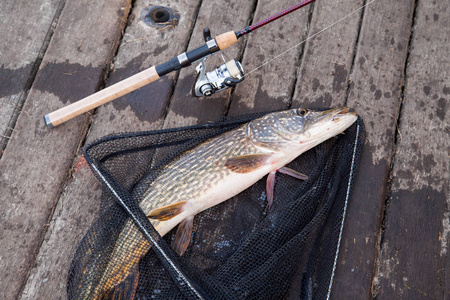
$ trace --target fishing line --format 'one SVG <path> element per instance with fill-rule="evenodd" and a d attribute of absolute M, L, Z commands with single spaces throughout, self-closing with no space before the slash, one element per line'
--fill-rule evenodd
<path fill-rule="evenodd" d="M 212 71 L 206 73 L 206 60 L 210 55 L 223 50 L 236 43 L 239 38 L 280 18 L 304 6 L 312 3 L 317 0 L 305 0 L 255 24 L 248 26 L 241 30 L 237 31 L 229 31 L 212 38 L 210 30 L 205 27 L 204 34 L 205 44 L 194 49 L 180 54 L 161 64 L 153 66 L 121 81 L 107 87 L 78 101 L 56 110 L 44 116 L 44 121 L 49 128 L 52 128 L 86 112 L 155 81 L 167 74 L 181 69 L 187 67 L 196 62 L 200 62 L 196 69 L 197 73 L 197 77 L 193 91 L 195 96 L 210 96 L 215 93 L 234 86 L 243 80 L 245 76 L 241 63 L 234 60 L 231 60 Z M 247 73 L 247 75 L 263 67 L 269 63 L 335 25 L 356 13 L 375 1 L 376 0 L 372 0 L 354 11 L 310 36 L 301 42 L 263 63 L 259 66 Z"/>
<path fill-rule="evenodd" d="M 288 52 L 297 47 L 303 44 L 309 40 L 313 38 L 319 34 L 325 31 L 356 13 L 363 9 L 370 4 L 376 1 L 377 0 L 371 0 L 371 1 L 345 16 L 340 19 L 317 32 L 293 46 L 281 53 L 265 62 L 259 66 L 252 70 L 246 73 L 243 77 L 247 76 L 257 70 L 265 66 L 271 62 L 277 59 Z"/>

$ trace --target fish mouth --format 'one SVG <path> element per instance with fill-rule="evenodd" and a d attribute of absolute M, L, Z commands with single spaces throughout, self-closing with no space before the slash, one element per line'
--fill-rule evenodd
<path fill-rule="evenodd" d="M 340 109 L 338 113 L 339 114 L 343 114 L 349 112 L 349 111 L 348 107 L 344 107 L 340 108 Z"/>
<path fill-rule="evenodd" d="M 337 107 L 339 108 L 334 108 L 324 111 L 319 111 L 312 115 L 313 122 L 309 130 L 309 138 L 317 144 L 325 140 L 342 132 L 352 124 L 356 121 L 357 116 L 356 113 L 350 111 L 348 107 Z"/>
<path fill-rule="evenodd" d="M 357 115 L 353 112 L 350 112 L 348 107 L 337 107 L 339 108 L 335 108 L 324 111 L 318 112 L 318 117 L 315 121 L 327 121 L 331 120 L 336 121 L 341 117 L 348 114 Z"/>
<path fill-rule="evenodd" d="M 349 111 L 351 110 L 347 107 L 343 107 L 339 108 L 336 109 L 339 109 L 339 113 L 338 111 L 337 115 L 342 114 L 348 114 L 346 113 L 356 116 L 358 115 L 353 111 Z"/>
<path fill-rule="evenodd" d="M 358 117 L 358 116 L 355 112 L 351 111 L 350 110 L 348 107 L 341 107 L 333 109 L 326 111 L 327 113 L 328 111 L 328 118 L 326 119 L 330 119 L 333 121 L 337 121 L 343 116 L 351 115 L 354 116 Z"/>
<path fill-rule="evenodd" d="M 341 107 L 333 109 L 337 112 L 336 113 L 335 115 L 346 114 L 348 113 L 355 114 L 354 112 L 350 112 L 350 109 L 347 107 Z"/>

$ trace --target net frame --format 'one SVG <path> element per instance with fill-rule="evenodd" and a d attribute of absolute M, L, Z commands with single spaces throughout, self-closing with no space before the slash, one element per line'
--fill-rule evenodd
<path fill-rule="evenodd" d="M 132 146 L 128 149 L 116 149 L 107 143 L 125 139 L 137 139 L 141 137 L 162 134 L 174 134 L 187 131 L 197 131 L 201 133 L 198 138 L 183 139 L 182 135 L 177 137 L 175 143 L 187 143 L 187 149 L 203 141 L 224 131 L 230 130 L 263 114 L 259 114 L 228 121 L 224 121 L 180 128 L 146 132 L 122 134 L 107 137 L 99 140 L 85 147 L 85 157 L 97 178 L 102 182 L 105 192 L 109 194 L 107 201 L 115 200 L 128 216 L 132 218 L 136 225 L 151 243 L 152 249 L 171 278 L 179 293 L 174 293 L 172 298 L 203 299 L 215 298 L 230 299 L 241 299 L 243 294 L 235 295 L 231 289 L 224 289 L 213 280 L 205 285 L 205 279 L 196 272 L 186 271 L 193 266 L 179 257 L 173 252 L 165 239 L 161 238 L 137 204 L 136 197 L 130 190 L 137 187 L 141 184 L 150 182 L 158 175 L 158 170 L 166 163 L 177 156 L 176 154 L 160 162 L 153 170 L 153 175 L 148 175 L 149 170 L 139 170 L 138 174 L 147 174 L 133 180 L 124 187 L 104 164 L 116 156 L 122 155 L 133 150 Z M 364 138 L 364 128 L 362 120 L 358 118 L 357 122 L 353 126 L 354 140 L 343 146 L 350 148 L 351 159 L 350 172 L 346 175 L 347 181 L 344 185 L 345 200 L 341 209 L 343 213 L 341 219 L 337 220 L 338 232 L 336 246 L 333 251 L 331 272 L 326 285 L 326 297 L 329 298 L 331 293 L 345 220 L 352 185 L 355 177 Z M 318 267 L 313 265 L 317 260 L 318 254 L 311 253 L 308 258 L 309 262 L 302 280 L 301 298 L 306 299 L 313 299 L 317 297 L 317 289 L 313 285 L 312 277 Z M 109 154 L 103 155 L 100 159 L 92 156 L 92 150 L 98 147 L 104 147 L 107 145 Z M 310 247 L 321 247 L 316 239 Z M 73 263 L 70 274 L 76 272 L 76 268 Z M 218 129 L 214 134 L 203 133 L 212 130 Z M 284 297 L 285 294 L 268 297 L 273 298 Z M 248 295 L 243 298 L 254 298 L 258 295 Z M 69 278 L 68 293 L 70 299 L 70 282 Z M 213 279 L 208 274 L 207 279 Z M 327 230 L 321 227 L 322 232 Z M 221 291 L 217 294 L 216 288 Z M 155 149 L 151 151 L 155 154 Z M 107 208 L 107 204 L 102 204 Z M 319 293 L 324 294 L 324 290 Z"/>

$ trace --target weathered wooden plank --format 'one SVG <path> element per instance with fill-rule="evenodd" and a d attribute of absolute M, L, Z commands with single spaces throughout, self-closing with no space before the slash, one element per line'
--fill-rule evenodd
<path fill-rule="evenodd" d="M 419 1 L 416 11 L 415 26 L 408 62 L 404 103 L 402 107 L 395 159 L 393 165 L 392 187 L 386 217 L 384 235 L 375 281 L 379 299 L 450 299 L 449 260 L 450 217 L 449 188 L 449 165 L 450 133 L 449 129 L 450 67 L 450 36 L 449 3 L 444 1 Z"/>
<path fill-rule="evenodd" d="M 233 94 L 229 110 L 229 115 L 236 115 L 288 108 L 291 102 L 300 54 L 300 50 L 292 50 L 283 55 L 280 59 L 275 60 L 245 77 L 244 81 L 237 86 Z M 307 36 L 307 25 L 309 21 L 309 12 L 311 8 L 307 6 L 291 14 L 264 27 L 248 36 L 247 45 L 242 61 L 246 71 L 250 72 L 275 56 L 284 50 L 288 49 L 301 42 Z M 285 8 L 295 5 L 297 1 L 265 1 L 259 2 L 254 17 L 255 22 L 262 20 Z"/>
<path fill-rule="evenodd" d="M 230 90 L 222 92 L 212 96 L 197 98 L 192 95 L 192 88 L 195 83 L 195 66 L 181 70 L 179 76 L 176 88 L 173 95 L 164 124 L 164 128 L 184 126 L 196 124 L 214 120 L 225 113 L 229 102 Z M 204 43 L 203 36 L 203 29 L 207 27 L 211 30 L 213 36 L 232 30 L 238 30 L 246 26 L 250 17 L 253 4 L 248 1 L 244 2 L 240 1 L 231 0 L 227 1 L 209 2 L 204 2 L 199 13 L 195 27 L 192 34 L 188 49 L 193 49 Z M 226 49 L 224 53 L 228 59 L 237 58 L 242 50 L 243 45 L 242 41 Z M 209 71 L 223 63 L 220 53 L 207 59 L 208 71 Z"/>
<path fill-rule="evenodd" d="M 48 299 L 48 295 L 52 295 L 52 299 L 66 299 L 66 286 L 68 269 L 78 242 L 83 236 L 89 227 L 95 220 L 96 215 L 98 212 L 98 200 L 101 195 L 101 190 L 97 180 L 93 175 L 86 162 L 82 157 L 75 162 L 74 171 L 68 184 L 61 195 L 52 218 L 46 226 L 48 227 L 43 243 L 39 250 L 22 294 L 20 299 Z"/>
<path fill-rule="evenodd" d="M 98 189 L 99 185 L 90 172 L 83 170 L 76 174 L 74 181 L 67 185 L 55 210 L 55 214 L 37 259 L 37 267 L 32 270 L 30 278 L 24 292 L 25 299 L 28 295 L 45 295 L 50 293 L 63 296 L 65 291 L 67 271 L 78 242 L 95 219 L 100 195 Z M 166 4 L 181 13 L 179 25 L 172 30 L 166 31 L 158 31 L 143 24 L 139 21 L 137 17 L 146 4 L 142 1 L 137 1 L 134 6 L 133 12 L 130 17 L 131 23 L 127 28 L 115 62 L 116 71 L 109 78 L 108 83 L 113 83 L 135 73 L 148 66 L 165 61 L 182 52 L 189 40 L 189 33 L 196 17 L 195 13 L 197 8 L 190 3 L 180 3 L 176 5 L 172 2 Z M 115 100 L 124 103 L 106 105 L 98 110 L 88 138 L 91 141 L 105 134 L 127 130 L 146 130 L 159 128 L 162 124 L 161 118 L 164 114 L 174 81 L 174 75 L 161 80 L 156 86 L 145 87 L 128 96 Z M 156 102 L 152 106 L 161 108 L 141 111 L 142 107 L 147 102 Z M 166 85 L 165 91 L 158 93 L 162 85 Z M 49 274 L 49 267 L 57 265 Z M 211 7 L 204 14 L 208 15 L 211 11 Z M 59 248 L 58 253 L 51 250 L 55 248 Z M 78 199 L 75 203 L 72 199 Z M 147 56 L 149 60 L 144 61 Z"/>
<path fill-rule="evenodd" d="M 80 156 L 75 162 L 73 179 L 67 183 L 60 198 L 39 253 L 36 259 L 36 266 L 32 270 L 22 298 L 27 299 L 34 295 L 43 299 L 49 294 L 56 295 L 62 299 L 66 299 L 66 290 L 67 274 L 74 254 L 79 242 L 97 217 L 100 200 L 100 184 L 94 177 Z M 108 84 L 112 84 L 138 72 L 152 65 L 161 63 L 184 51 L 189 40 L 189 33 L 195 21 L 198 3 L 182 1 L 178 2 L 168 1 L 157 4 L 169 7 L 180 13 L 180 19 L 177 26 L 169 30 L 159 31 L 144 24 L 139 18 L 142 9 L 148 6 L 148 2 L 139 0 L 134 3 L 133 9 L 128 19 L 128 24 L 115 60 L 115 70 L 108 79 Z M 102 136 L 116 132 L 157 129 L 161 127 L 167 104 L 170 97 L 175 76 L 171 75 L 139 90 L 99 108 L 94 116 L 94 120 L 87 139 L 90 142 Z"/>
<path fill-rule="evenodd" d="M 298 78 L 292 103 L 292 107 L 325 108 L 345 105 L 348 82 L 353 61 L 356 40 L 359 32 L 358 28 L 361 17 L 361 11 L 350 16 L 341 22 L 316 36 L 306 42 L 300 68 L 298 74 Z M 329 0 L 325 1 L 320 1 L 315 3 L 313 14 L 310 27 L 309 36 L 314 35 L 328 26 L 355 11 L 362 6 L 360 1 L 350 1 L 344 2 L 337 0 Z"/>
<path fill-rule="evenodd" d="M 354 108 L 364 121 L 366 126 L 366 142 L 348 211 L 341 248 L 341 256 L 336 273 L 335 287 L 331 296 L 337 299 L 366 299 L 371 297 L 370 287 L 372 279 L 376 253 L 377 239 L 379 233 L 382 213 L 386 196 L 386 189 L 395 135 L 395 127 L 401 101 L 402 81 L 404 67 L 406 58 L 414 5 L 414 1 L 389 2 L 383 1 L 376 1 L 366 7 L 363 20 L 353 67 L 349 96 L 347 102 L 348 106 Z"/>
<path fill-rule="evenodd" d="M 180 15 L 178 25 L 169 29 L 161 30 L 150 27 L 139 19 L 142 10 L 148 6 L 148 2 L 138 1 L 135 5 L 130 19 L 132 23 L 127 28 L 118 54 L 115 60 L 115 69 L 107 83 L 114 83 L 124 79 L 150 66 L 160 64 L 185 51 L 190 38 L 190 33 L 197 17 L 199 1 L 194 2 L 182 1 L 175 2 L 171 1 L 159 2 L 158 5 L 168 7 L 177 11 Z M 177 75 L 174 71 L 159 80 L 99 108 L 94 125 L 89 136 L 89 140 L 114 132 L 123 131 L 132 131 L 151 130 L 161 128 L 174 87 Z M 189 67 L 190 72 L 194 70 Z"/>
<path fill-rule="evenodd" d="M 0 298 L 5 299 L 19 298 L 29 270 L 34 261 L 35 254 L 39 249 L 48 220 L 52 213 L 73 158 L 73 154 L 84 133 L 84 118 L 79 118 L 52 130 L 46 128 L 42 118 L 45 114 L 67 103 L 78 99 L 94 92 L 102 78 L 105 67 L 111 57 L 123 26 L 122 16 L 127 14 L 130 0 L 116 0 L 112 1 L 67 1 L 54 34 L 23 109 L 26 113 L 20 115 L 11 139 L 0 163 L 1 172 L 0 177 L 0 209 L 2 213 L 0 244 L 0 273 L 2 277 L 0 284 Z M 50 294 L 38 296 L 29 295 L 33 298 L 48 298 Z M 52 274 L 50 269 L 47 274 Z"/>
<path fill-rule="evenodd" d="M 292 107 L 323 108 L 342 106 L 346 104 L 348 84 L 353 61 L 356 43 L 359 31 L 359 26 L 362 16 L 362 11 L 359 11 L 327 30 L 309 40 L 305 44 L 300 67 L 298 71 L 298 77 L 292 102 Z M 315 2 L 309 33 L 309 37 L 314 35 L 328 26 L 355 11 L 362 6 L 360 1 L 350 1 L 328 0 Z M 301 279 L 304 274 L 300 273 L 291 288 L 290 299 L 297 299 L 301 289 Z M 335 295 L 345 294 L 345 288 L 337 280 L 346 282 L 344 279 L 334 277 L 333 291 Z M 342 256 L 341 254 L 337 263 L 341 264 Z"/>
<path fill-rule="evenodd" d="M 40 56 L 45 49 L 44 43 L 51 32 L 51 27 L 55 17 L 59 11 L 60 4 L 65 2 L 58 0 L 30 0 L 9 1 L 0 1 L 0 38 L 2 42 L 0 46 L 0 144 L 0 150 L 3 150 L 7 143 L 16 119 L 21 110 L 26 92 L 30 88 L 32 79 L 28 78 L 35 72 L 36 64 Z"/>

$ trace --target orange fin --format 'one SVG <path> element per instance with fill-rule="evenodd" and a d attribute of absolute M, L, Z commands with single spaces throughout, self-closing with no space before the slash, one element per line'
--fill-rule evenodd
<path fill-rule="evenodd" d="M 181 257 L 189 245 L 193 229 L 193 223 L 194 217 L 190 217 L 188 218 L 183 220 L 178 226 L 178 228 L 175 237 L 174 243 L 172 247 L 176 253 L 177 252 Z"/>
<path fill-rule="evenodd" d="M 105 300 L 131 299 L 135 298 L 138 285 L 139 281 L 139 263 L 135 263 L 129 271 L 128 275 L 123 281 L 118 284 L 114 286 L 109 288 L 103 295 L 99 295 L 98 299 Z"/>
<path fill-rule="evenodd" d="M 170 219 L 174 217 L 183 211 L 183 208 L 187 201 L 181 201 L 170 205 L 155 209 L 149 212 L 147 216 L 148 218 L 162 220 L 160 221 L 165 221 Z"/>
<path fill-rule="evenodd" d="M 232 171 L 238 173 L 248 173 L 257 169 L 265 165 L 268 159 L 272 157 L 272 154 L 253 154 L 251 155 L 247 155 L 234 157 L 227 160 L 224 166 Z"/>

